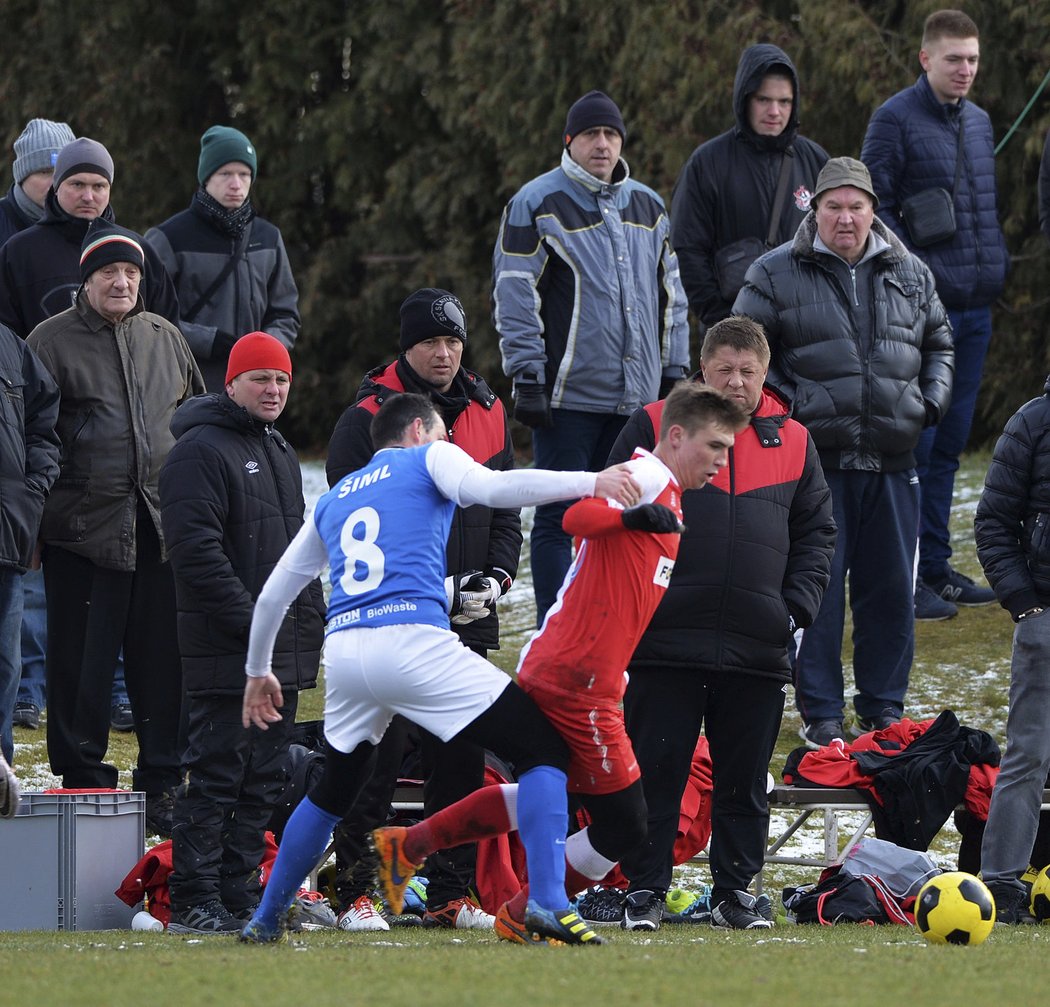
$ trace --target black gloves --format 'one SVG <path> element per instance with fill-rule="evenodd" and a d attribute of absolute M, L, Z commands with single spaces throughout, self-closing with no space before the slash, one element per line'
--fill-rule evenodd
<path fill-rule="evenodd" d="M 456 625 L 464 625 L 488 616 L 492 610 L 487 607 L 487 603 L 494 605 L 495 601 L 500 595 L 500 587 L 494 579 L 487 577 L 480 571 L 469 571 L 464 573 L 447 577 L 445 583 L 447 604 L 451 622 Z"/>
<path fill-rule="evenodd" d="M 227 360 L 232 349 L 238 338 L 231 334 L 221 330 L 217 330 L 213 341 L 212 354 L 212 359 L 219 360 Z"/>
<path fill-rule="evenodd" d="M 516 383 L 514 385 L 514 406 L 513 417 L 519 422 L 531 428 L 546 428 L 552 425 L 549 400 L 544 386 L 537 383 Z"/>
<path fill-rule="evenodd" d="M 676 514 L 669 508 L 663 505 L 650 503 L 641 505 L 625 510 L 622 515 L 623 525 L 629 530 L 649 532 L 658 534 L 679 533 L 685 530 L 685 526 L 680 523 Z"/>
<path fill-rule="evenodd" d="M 658 399 L 662 400 L 668 396 L 675 385 L 680 381 L 684 379 L 684 376 L 672 377 L 665 376 L 661 378 L 658 394 Z"/>

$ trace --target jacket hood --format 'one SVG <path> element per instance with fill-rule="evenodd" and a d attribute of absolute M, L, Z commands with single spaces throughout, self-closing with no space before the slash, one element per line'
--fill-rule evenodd
<path fill-rule="evenodd" d="M 810 210 L 799 226 L 791 245 L 791 254 L 812 259 L 817 254 L 814 246 L 817 230 L 815 212 Z M 910 253 L 901 240 L 875 215 L 873 219 L 871 230 L 885 240 L 890 245 L 874 258 L 881 258 L 888 262 L 898 262 L 906 260 Z"/>
<path fill-rule="evenodd" d="M 268 430 L 282 442 L 282 436 L 271 426 L 258 421 L 251 416 L 245 408 L 233 402 L 224 392 L 196 396 L 187 400 L 175 410 L 170 423 L 170 429 L 174 437 L 178 439 L 196 426 L 218 426 L 236 430 L 242 433 L 260 436 Z"/>
<path fill-rule="evenodd" d="M 786 53 L 776 46 L 766 42 L 748 47 L 741 55 L 734 80 L 733 105 L 737 133 L 760 149 L 769 150 L 783 150 L 791 144 L 797 134 L 799 126 L 800 102 L 798 78 L 796 68 Z M 791 76 L 794 98 L 788 125 L 780 135 L 775 137 L 758 136 L 750 127 L 748 121 L 747 98 L 759 88 L 762 78 L 774 70 Z"/>

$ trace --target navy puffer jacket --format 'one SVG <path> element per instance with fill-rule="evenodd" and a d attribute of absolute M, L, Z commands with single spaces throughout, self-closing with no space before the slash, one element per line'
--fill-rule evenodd
<path fill-rule="evenodd" d="M 880 203 L 878 215 L 904 243 L 930 267 L 936 281 L 938 295 L 949 310 L 958 311 L 990 305 L 1002 290 L 1010 263 L 998 217 L 993 136 L 989 114 L 972 102 L 963 99 L 957 104 L 940 104 L 923 73 L 915 84 L 891 97 L 873 114 L 862 146 L 861 159 L 868 168 Z M 900 213 L 900 203 L 916 193 L 937 186 L 951 192 L 955 176 L 960 119 L 964 121 L 963 163 L 955 205 L 957 232 L 951 239 L 921 249 L 912 246 Z"/>

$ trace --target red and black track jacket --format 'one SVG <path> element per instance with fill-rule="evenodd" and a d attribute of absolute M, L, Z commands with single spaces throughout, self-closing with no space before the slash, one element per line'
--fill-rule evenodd
<path fill-rule="evenodd" d="M 461 366 L 448 393 L 439 393 L 414 373 L 402 354 L 396 361 L 369 371 L 363 379 L 355 403 L 346 409 L 338 421 L 329 444 L 326 472 L 330 487 L 351 472 L 367 464 L 374 452 L 370 431 L 371 420 L 387 397 L 407 391 L 429 396 L 446 422 L 450 439 L 476 461 L 495 471 L 513 469 L 514 458 L 505 408 L 480 375 Z M 522 541 L 520 509 L 477 506 L 455 509 L 447 546 L 447 574 L 478 570 L 499 578 L 516 576 Z M 467 646 L 489 649 L 499 648 L 498 613 L 453 629 Z"/>
<path fill-rule="evenodd" d="M 787 651 L 791 619 L 799 628 L 812 624 L 829 579 L 835 535 L 830 493 L 813 444 L 805 428 L 789 417 L 788 402 L 767 385 L 749 426 L 737 437 L 728 462 L 711 484 L 683 493 L 685 531 L 670 585 L 630 663 L 632 673 L 654 666 L 749 674 L 791 680 Z M 657 440 L 663 401 L 640 408 L 627 423 L 610 455 L 610 463 L 626 460 L 637 445 L 651 449 Z"/>

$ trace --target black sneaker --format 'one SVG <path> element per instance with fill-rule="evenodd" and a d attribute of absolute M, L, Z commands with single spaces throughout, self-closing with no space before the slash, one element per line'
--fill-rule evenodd
<path fill-rule="evenodd" d="M 808 748 L 815 750 L 830 745 L 834 739 L 844 739 L 843 724 L 841 720 L 829 719 L 804 723 L 799 731 L 799 735 Z"/>
<path fill-rule="evenodd" d="M 974 580 L 948 566 L 948 572 L 943 579 L 926 581 L 928 587 L 943 599 L 953 604 L 969 607 L 983 606 L 993 603 L 996 599 L 995 593 L 989 588 L 977 585 Z"/>
<path fill-rule="evenodd" d="M 127 702 L 114 704 L 111 708 L 111 728 L 118 732 L 127 733 L 134 730 L 134 720 L 131 705 Z"/>
<path fill-rule="evenodd" d="M 622 890 L 598 885 L 587 889 L 576 901 L 576 911 L 581 918 L 593 926 L 619 926 L 624 916 L 624 908 L 625 894 Z"/>
<path fill-rule="evenodd" d="M 573 909 L 549 910 L 543 908 L 532 899 L 528 899 L 524 919 L 524 927 L 534 941 L 551 941 L 573 945 L 601 945 L 605 943 L 578 915 Z"/>
<path fill-rule="evenodd" d="M 244 924 L 228 911 L 220 901 L 213 900 L 197 906 L 193 906 L 183 911 L 172 910 L 171 918 L 167 928 L 169 933 L 188 935 L 232 935 L 240 933 Z"/>
<path fill-rule="evenodd" d="M 633 892 L 628 892 L 624 901 L 623 916 L 620 924 L 623 929 L 657 931 L 660 927 L 663 915 L 664 901 L 664 896 L 649 890 L 641 890 Z"/>
<path fill-rule="evenodd" d="M 147 794 L 145 802 L 145 825 L 147 834 L 154 834 L 163 838 L 170 838 L 172 833 L 173 817 L 173 795 L 168 791 L 164 791 L 158 794 Z"/>
<path fill-rule="evenodd" d="M 763 894 L 755 896 L 754 910 L 771 924 L 774 924 L 774 915 L 772 903 L 768 896 Z"/>
<path fill-rule="evenodd" d="M 901 718 L 892 708 L 885 708 L 880 715 L 866 718 L 858 716 L 850 729 L 851 734 L 856 737 L 875 731 L 882 730 L 900 722 Z"/>
<path fill-rule="evenodd" d="M 39 728 L 41 713 L 39 707 L 30 702 L 18 702 L 14 708 L 12 722 L 14 727 L 21 727 L 30 730 L 35 730 Z"/>
<path fill-rule="evenodd" d="M 1026 891 L 1004 882 L 990 882 L 987 886 L 993 897 L 996 912 L 995 924 L 1013 925 L 1024 924 L 1033 924 L 1039 922 L 1028 912 Z"/>
<path fill-rule="evenodd" d="M 916 582 L 914 592 L 914 617 L 916 621 L 943 621 L 953 618 L 959 613 L 955 604 L 943 598 L 934 590 L 920 579 Z"/>
<path fill-rule="evenodd" d="M 759 906 L 757 898 L 744 891 L 734 891 L 731 896 L 721 901 L 711 910 L 711 926 L 718 928 L 747 930 L 772 928 L 774 924 L 772 918 L 772 907 L 768 899 L 764 899 L 764 904 Z M 763 908 L 768 915 L 763 914 Z"/>

